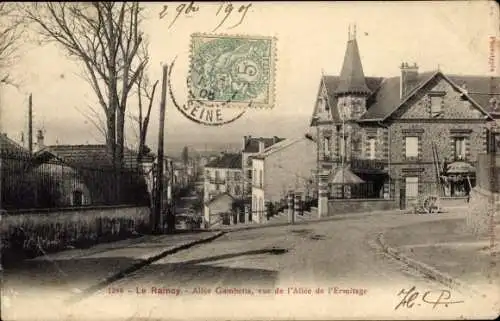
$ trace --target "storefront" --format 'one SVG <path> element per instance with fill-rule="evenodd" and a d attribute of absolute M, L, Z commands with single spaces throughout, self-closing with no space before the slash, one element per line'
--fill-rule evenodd
<path fill-rule="evenodd" d="M 446 165 L 442 178 L 444 190 L 444 197 L 467 197 L 474 186 L 475 186 L 476 182 L 475 168 L 471 164 L 464 162 L 457 161 Z"/>

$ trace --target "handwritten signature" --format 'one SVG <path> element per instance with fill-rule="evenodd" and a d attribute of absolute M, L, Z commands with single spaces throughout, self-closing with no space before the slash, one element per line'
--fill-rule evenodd
<path fill-rule="evenodd" d="M 233 15 L 239 14 L 239 21 L 225 29 L 232 29 L 240 25 L 244 20 L 248 12 L 252 5 L 251 3 L 244 5 L 235 6 L 231 3 L 224 3 L 224 2 L 220 4 L 215 16 L 218 16 L 221 14 L 221 19 L 218 25 L 211 31 L 214 32 L 220 28 L 227 22 L 229 17 Z M 180 16 L 191 17 L 195 14 L 200 11 L 200 7 L 193 1 L 188 4 L 184 3 L 178 5 L 175 9 L 174 17 L 169 25 L 168 30 L 172 27 L 179 18 Z M 163 8 L 159 14 L 159 18 L 162 19 L 166 18 L 169 14 L 169 6 L 164 4 Z"/>
<path fill-rule="evenodd" d="M 420 298 L 421 301 L 425 303 L 433 306 L 433 309 L 439 305 L 443 305 L 447 307 L 451 304 L 463 303 L 465 301 L 459 301 L 451 300 L 452 296 L 450 291 L 445 289 L 441 290 L 429 291 L 424 292 L 421 296 L 421 292 L 417 291 L 415 285 L 408 290 L 403 289 L 398 293 L 398 297 L 403 296 L 402 300 L 395 306 L 394 311 L 401 307 L 411 308 L 416 305 L 419 306 L 420 304 L 418 300 L 416 300 Z"/>

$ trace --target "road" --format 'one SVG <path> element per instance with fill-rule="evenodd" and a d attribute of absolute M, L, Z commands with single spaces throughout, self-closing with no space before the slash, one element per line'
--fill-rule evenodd
<path fill-rule="evenodd" d="M 441 219 L 435 216 L 382 214 L 375 216 L 353 216 L 347 219 L 303 225 L 272 227 L 229 233 L 213 242 L 166 257 L 120 280 L 71 308 L 79 314 L 85 312 L 103 319 L 131 317 L 207 319 L 242 319 L 301 318 L 305 319 L 358 318 L 407 318 L 477 316 L 486 309 L 481 302 L 454 291 L 448 300 L 465 302 L 455 304 L 435 306 L 423 301 L 422 297 L 426 291 L 440 291 L 444 287 L 407 268 L 396 260 L 384 256 L 373 241 L 378 232 L 387 228 L 419 221 Z M 403 289 L 408 290 L 415 285 L 417 294 L 405 305 L 404 294 L 398 295 Z M 437 301 L 440 292 L 431 292 L 425 299 L 429 302 Z"/>

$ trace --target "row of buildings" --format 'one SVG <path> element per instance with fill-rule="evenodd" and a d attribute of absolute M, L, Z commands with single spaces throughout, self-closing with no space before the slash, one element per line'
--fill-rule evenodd
<path fill-rule="evenodd" d="M 237 153 L 223 153 L 206 164 L 204 168 L 204 183 L 205 221 L 210 222 L 214 220 L 210 216 L 216 216 L 220 213 L 228 211 L 232 201 L 238 201 L 247 207 L 245 221 L 259 222 L 263 220 L 266 212 L 266 204 L 272 203 L 278 205 L 283 201 L 290 190 L 313 193 L 316 164 L 316 143 L 312 137 L 306 136 L 293 139 L 288 139 L 277 137 L 260 137 L 244 136 L 241 152 Z"/>
<path fill-rule="evenodd" d="M 343 63 L 339 75 L 321 75 L 310 124 L 313 135 L 296 139 L 244 137 L 241 153 L 225 154 L 205 166 L 205 200 L 209 206 L 221 194 L 243 200 L 252 210 L 251 218 L 257 222 L 267 203 L 281 202 L 289 190 L 300 191 L 307 195 L 307 189 L 317 190 L 317 173 L 328 174 L 328 196 L 334 199 L 362 198 L 397 199 L 414 199 L 424 194 L 438 194 L 450 198 L 465 198 L 474 186 L 478 155 L 490 152 L 499 146 L 495 128 L 500 112 L 500 77 L 495 77 L 447 74 L 440 69 L 421 73 L 417 64 L 400 63 L 399 67 L 400 75 L 395 77 L 365 77 L 355 34 L 349 34 Z M 210 210 L 205 211 L 206 220 L 210 218 Z"/>

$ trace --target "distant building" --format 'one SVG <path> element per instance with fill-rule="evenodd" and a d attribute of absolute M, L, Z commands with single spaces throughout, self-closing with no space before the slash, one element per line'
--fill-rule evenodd
<path fill-rule="evenodd" d="M 241 166 L 244 179 L 242 183 L 242 187 L 245 197 L 250 197 L 252 193 L 252 156 L 262 152 L 267 148 L 285 139 L 276 136 L 272 137 L 261 137 L 243 136 L 242 157 L 242 161 Z"/>
<path fill-rule="evenodd" d="M 281 201 L 286 200 L 286 196 L 288 191 L 302 192 L 303 194 L 312 193 L 312 184 L 316 167 L 316 143 L 310 138 L 304 137 L 296 139 L 285 139 L 267 148 L 262 153 L 252 156 L 252 220 L 256 222 L 261 222 L 266 210 L 266 203 L 272 203 L 276 205 Z"/>
<path fill-rule="evenodd" d="M 241 188 L 242 181 L 241 160 L 241 154 L 227 153 L 223 153 L 218 158 L 214 159 L 207 164 L 204 169 L 204 201 L 209 201 L 219 194 L 226 193 L 230 194 L 233 198 L 241 198 L 243 194 Z"/>
<path fill-rule="evenodd" d="M 205 227 L 210 227 L 215 225 L 224 224 L 226 225 L 229 224 L 230 216 L 233 215 L 233 203 L 235 199 L 228 193 L 223 193 L 218 195 L 209 201 L 205 202 L 204 209 L 204 219 Z"/>

